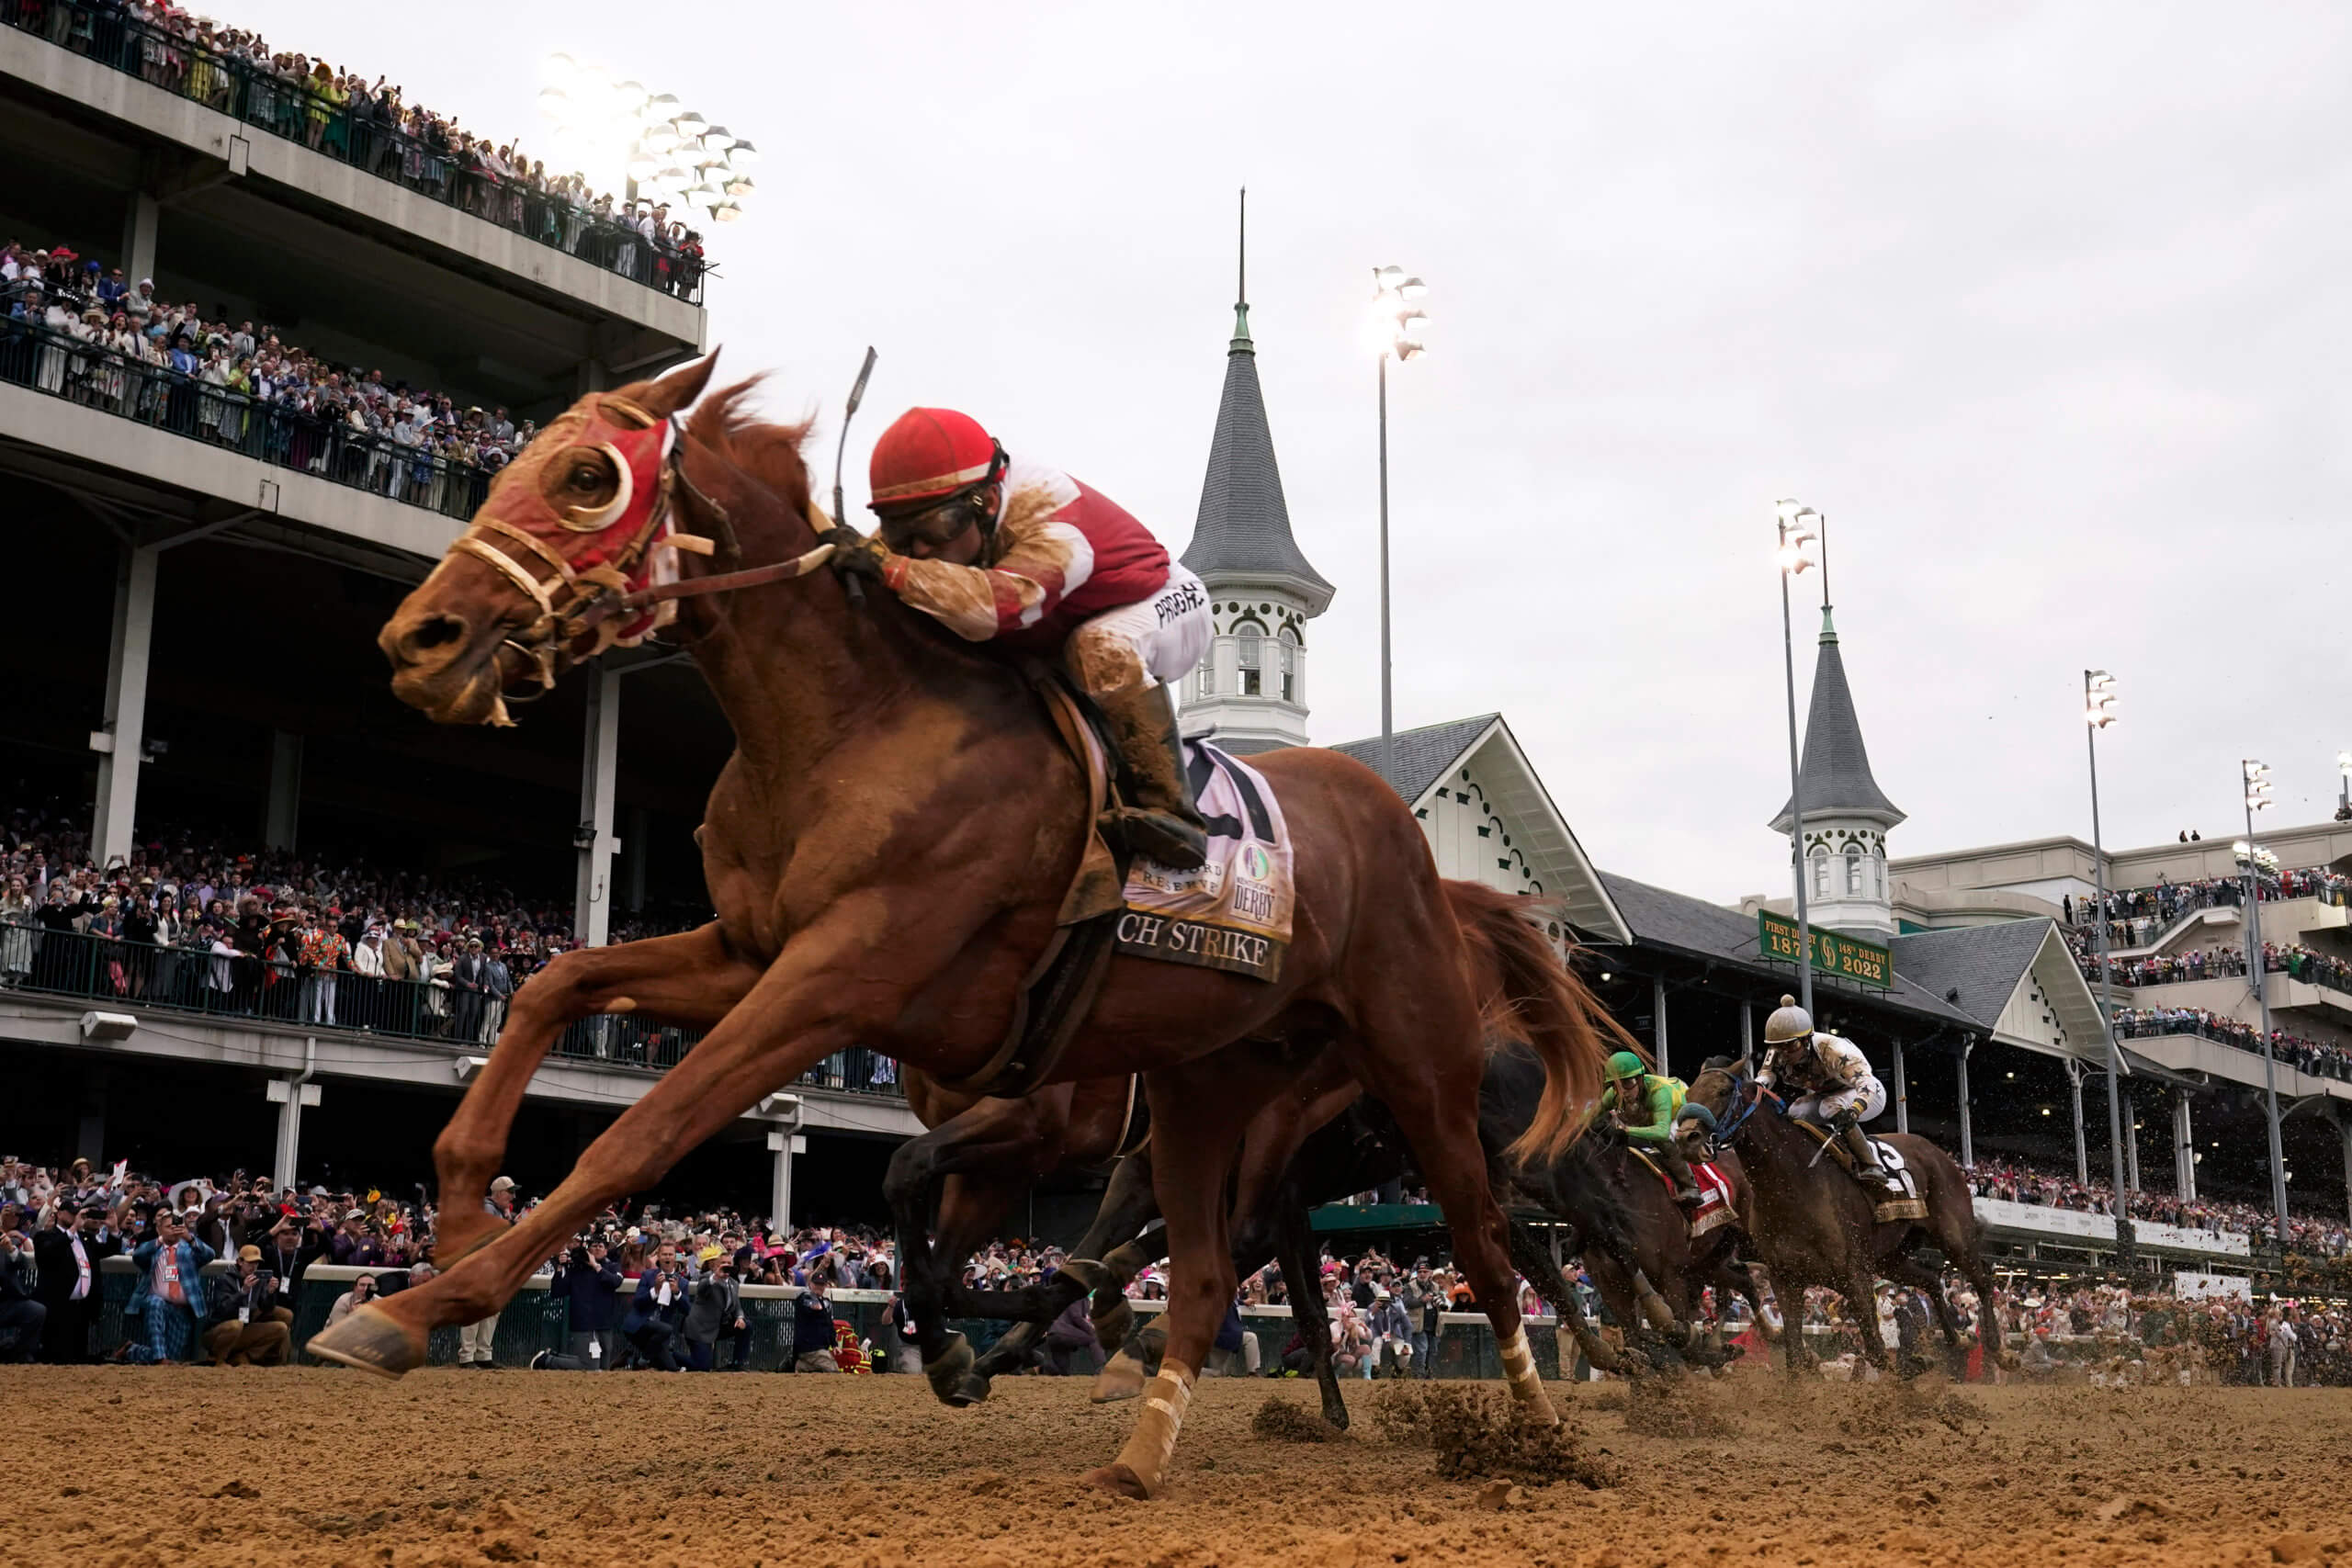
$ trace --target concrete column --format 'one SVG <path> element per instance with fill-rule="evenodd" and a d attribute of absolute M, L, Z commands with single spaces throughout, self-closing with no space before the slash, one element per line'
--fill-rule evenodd
<path fill-rule="evenodd" d="M 263 832 L 265 846 L 273 851 L 291 852 L 297 846 L 301 773 L 304 740 L 302 736 L 273 728 Z"/>
<path fill-rule="evenodd" d="M 633 915 L 642 912 L 646 901 L 647 854 L 650 842 L 649 815 L 645 807 L 638 807 L 628 810 L 625 881 L 626 885 L 625 908 Z"/>
<path fill-rule="evenodd" d="M 575 840 L 579 845 L 575 898 L 575 936 L 586 945 L 605 945 L 610 927 L 610 874 L 612 860 L 619 846 L 613 830 L 620 712 L 620 671 L 600 661 L 588 682 L 579 829 Z"/>
<path fill-rule="evenodd" d="M 2128 1087 L 2123 1090 L 2121 1101 L 2123 1132 L 2125 1142 L 2125 1172 L 2130 1190 L 2133 1192 L 2143 1190 L 2140 1176 L 2136 1100 L 2132 1090 Z"/>
<path fill-rule="evenodd" d="M 2352 1115 L 2339 1111 L 2337 1122 L 2346 1196 L 2347 1218 L 2352 1218 Z"/>
<path fill-rule="evenodd" d="M 1747 1004 L 1742 1003 L 1739 1008 L 1741 1056 L 1745 1059 L 1752 1059 L 1754 1053 L 1753 1025 L 1752 1008 Z"/>
<path fill-rule="evenodd" d="M 1908 1134 L 1907 1098 L 1907 1080 L 1903 1043 L 1898 1040 L 1892 1043 L 1892 1061 L 1896 1131 L 1901 1134 Z"/>
<path fill-rule="evenodd" d="M 134 841 L 134 820 L 142 747 L 158 556 L 151 547 L 125 547 L 119 565 L 108 657 L 104 728 L 91 736 L 91 746 L 99 755 L 91 852 L 101 867 L 129 854 Z"/>
<path fill-rule="evenodd" d="M 2176 1089 L 2174 1110 L 2174 1147 L 2176 1165 L 2176 1191 L 2183 1201 L 2194 1201 L 2197 1196 L 2195 1155 L 2190 1095 L 2186 1088 Z"/>
<path fill-rule="evenodd" d="M 2070 1084 L 2073 1132 L 2078 1186 L 2087 1187 L 2089 1183 L 2083 1087 L 2085 1070 L 2078 1059 L 2067 1058 L 2064 1065 Z"/>
<path fill-rule="evenodd" d="M 108 1151 L 107 1140 L 107 1071 L 103 1066 L 96 1066 L 83 1083 L 74 1153 L 92 1161 L 94 1168 L 99 1168 Z"/>
<path fill-rule="evenodd" d="M 155 197 L 143 192 L 132 193 L 126 212 L 121 251 L 125 279 L 133 288 L 141 280 L 154 276 L 157 231 L 159 225 L 159 205 Z"/>
<path fill-rule="evenodd" d="M 1973 1047 L 1973 1041 L 1962 1043 L 1957 1060 L 1958 1094 L 1961 1140 L 1961 1156 L 1963 1167 L 1973 1167 L 1973 1157 L 1968 1066 L 1968 1057 Z"/>
<path fill-rule="evenodd" d="M 291 1189 L 297 1181 L 299 1165 L 301 1113 L 304 1109 L 320 1103 L 322 1089 L 317 1083 L 286 1079 L 270 1079 L 266 1087 L 268 1099 L 278 1106 L 278 1122 L 272 1179 L 280 1190 Z"/>
<path fill-rule="evenodd" d="M 1654 981 L 1654 1050 L 1657 1071 L 1661 1075 L 1670 1075 L 1668 1017 L 1668 988 L 1663 977 Z"/>
<path fill-rule="evenodd" d="M 769 1223 L 771 1230 L 787 1238 L 791 1233 L 792 1163 L 794 1155 L 805 1149 L 805 1138 L 786 1126 L 767 1134 L 767 1146 L 771 1152 L 773 1169 Z"/>

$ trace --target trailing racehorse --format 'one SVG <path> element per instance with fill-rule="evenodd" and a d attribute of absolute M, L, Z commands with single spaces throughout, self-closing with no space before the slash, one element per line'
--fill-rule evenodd
<path fill-rule="evenodd" d="M 717 919 L 696 931 L 563 954 L 515 995 L 500 1041 L 435 1147 L 447 1273 L 354 1315 L 311 1341 L 311 1352 L 394 1376 L 422 1363 L 430 1329 L 489 1316 L 605 1201 L 650 1186 L 684 1155 L 833 1051 L 863 1043 L 954 1083 L 992 1078 L 1091 839 L 1089 785 L 1024 673 L 879 592 L 861 604 L 822 566 L 835 548 L 797 449 L 805 431 L 751 418 L 738 386 L 677 419 L 708 384 L 707 358 L 661 378 L 582 398 L 499 474 L 473 524 L 381 631 L 397 696 L 443 723 L 504 723 L 507 696 L 547 686 L 614 641 L 642 637 L 669 614 L 736 734 L 698 834 Z M 1461 938 L 1414 816 L 1379 775 L 1336 752 L 1300 748 L 1261 760 L 1290 828 L 1295 860 L 1295 937 L 1274 981 L 1115 955 L 1081 1026 L 1040 1084 L 1143 1073 L 1154 1120 L 1154 1185 L 1174 1257 L 1167 1361 L 1118 1460 L 1088 1479 L 1139 1497 L 1162 1483 L 1194 1377 L 1233 1292 L 1226 1181 L 1247 1120 L 1328 1048 L 1396 1114 L 1452 1225 L 1455 1254 L 1494 1325 L 1513 1396 L 1542 1420 L 1555 1420 L 1515 1306 L 1505 1220 L 1489 1190 L 1476 1103 L 1485 1056 L 1478 1004 L 1463 977 Z M 563 1027 L 590 1013 L 636 1010 L 708 1032 L 583 1154 L 570 1177 L 510 1230 L 481 1203 L 531 1076 Z M 1599 1088 L 1600 1044 L 1579 1010 L 1562 1005 L 1523 1031 L 1545 1069 L 1544 1096 L 1521 1152 L 1556 1156 Z"/>
<path fill-rule="evenodd" d="M 1871 1361 L 1883 1370 L 1893 1370 L 1872 1304 L 1874 1279 L 1882 1276 L 1927 1293 L 1949 1348 L 1959 1350 L 1959 1327 L 1939 1274 L 1911 1254 L 1922 1239 L 1930 1239 L 1978 1292 L 1979 1339 L 1990 1359 L 2001 1353 L 1993 1278 L 1981 1247 L 1982 1228 L 1958 1165 L 1925 1138 L 1897 1133 L 1880 1139 L 1900 1153 L 1928 1209 L 1924 1221 L 1877 1222 L 1871 1196 L 1843 1167 L 1817 1157 L 1821 1143 L 1784 1116 L 1779 1097 L 1755 1081 L 1745 1060 L 1713 1059 L 1692 1083 L 1689 1098 L 1715 1115 L 1722 1142 L 1740 1155 L 1751 1194 L 1743 1206 L 1746 1231 L 1768 1269 L 1787 1320 L 1782 1336 L 1792 1371 L 1807 1358 L 1794 1307 L 1803 1287 L 1821 1285 L 1844 1297 Z"/>

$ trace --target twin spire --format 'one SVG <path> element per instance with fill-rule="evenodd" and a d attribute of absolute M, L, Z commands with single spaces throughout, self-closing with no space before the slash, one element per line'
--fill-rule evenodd
<path fill-rule="evenodd" d="M 1246 193 L 1243 189 L 1235 329 L 1193 535 L 1181 559 L 1216 592 L 1219 582 L 1238 579 L 1292 590 L 1311 617 L 1326 609 L 1335 591 L 1305 558 L 1293 535 L 1254 358 L 1254 344 L 1249 329 L 1246 276 Z"/>

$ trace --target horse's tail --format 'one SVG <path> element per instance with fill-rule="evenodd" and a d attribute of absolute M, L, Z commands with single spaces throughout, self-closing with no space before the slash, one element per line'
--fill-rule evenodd
<path fill-rule="evenodd" d="M 1544 1087 L 1531 1123 L 1505 1152 L 1514 1160 L 1550 1162 L 1575 1142 L 1601 1088 L 1605 1057 L 1613 1046 L 1638 1047 L 1569 967 L 1549 937 L 1527 919 L 1528 900 L 1471 881 L 1447 880 L 1442 885 L 1468 951 L 1471 975 L 1488 1038 L 1522 1041 L 1532 1050 L 1544 1070 Z"/>

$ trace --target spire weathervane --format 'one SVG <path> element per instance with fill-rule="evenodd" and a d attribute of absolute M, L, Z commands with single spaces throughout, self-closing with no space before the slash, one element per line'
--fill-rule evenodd
<path fill-rule="evenodd" d="M 1235 333 L 1229 347 L 1236 351 L 1251 351 L 1253 347 L 1249 328 L 1246 273 L 1247 227 L 1246 209 L 1247 190 L 1245 186 L 1239 190 L 1238 222 L 1238 273 Z"/>

